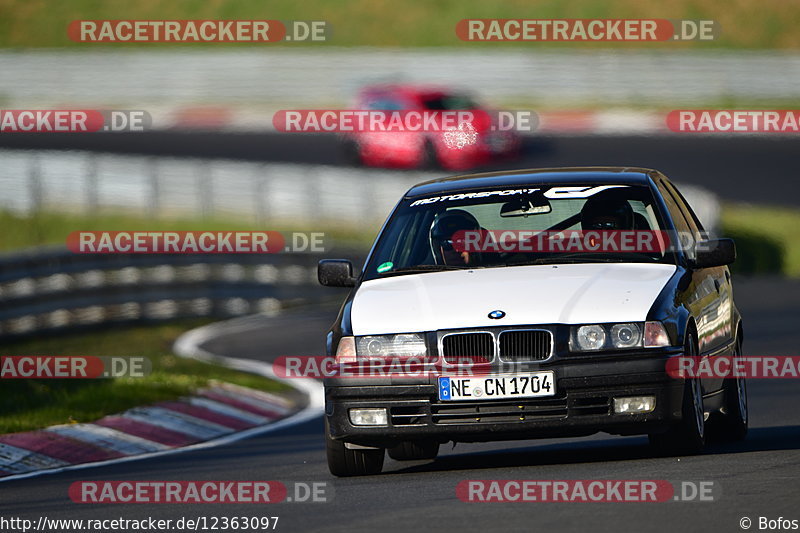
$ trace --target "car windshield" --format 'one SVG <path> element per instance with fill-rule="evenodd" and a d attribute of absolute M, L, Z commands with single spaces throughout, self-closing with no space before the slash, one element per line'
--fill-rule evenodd
<path fill-rule="evenodd" d="M 616 262 L 674 263 L 675 259 L 669 248 L 663 220 L 649 187 L 618 184 L 590 185 L 538 185 L 529 187 L 458 191 L 426 197 L 406 198 L 400 203 L 382 233 L 366 267 L 365 280 L 401 274 L 536 264 Z"/>
<path fill-rule="evenodd" d="M 477 109 L 479 106 L 469 96 L 461 94 L 439 94 L 435 95 L 426 95 L 421 98 L 423 106 L 426 110 L 440 111 Z"/>
<path fill-rule="evenodd" d="M 366 105 L 360 106 L 370 110 L 380 110 L 391 111 L 407 109 L 407 106 L 401 100 L 388 97 L 384 97 L 380 98 L 376 98 L 366 101 Z"/>

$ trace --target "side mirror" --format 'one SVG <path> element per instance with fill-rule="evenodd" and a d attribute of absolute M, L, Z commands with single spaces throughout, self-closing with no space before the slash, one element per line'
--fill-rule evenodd
<path fill-rule="evenodd" d="M 721 266 L 733 263 L 736 259 L 736 249 L 733 239 L 724 238 L 722 239 L 713 239 L 697 242 L 695 249 L 696 256 L 691 265 L 696 268 L 704 268 Z"/>
<path fill-rule="evenodd" d="M 341 259 L 328 259 L 319 261 L 318 266 L 318 280 L 321 285 L 331 287 L 354 287 L 356 279 L 353 275 L 353 266 L 350 261 Z"/>

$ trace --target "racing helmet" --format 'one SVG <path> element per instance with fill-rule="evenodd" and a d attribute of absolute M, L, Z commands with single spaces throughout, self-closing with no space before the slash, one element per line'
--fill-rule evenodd
<path fill-rule="evenodd" d="M 430 242 L 433 256 L 437 264 L 447 264 L 447 259 L 442 254 L 453 253 L 453 235 L 459 231 L 471 231 L 480 229 L 480 225 L 477 220 L 473 215 L 466 211 L 457 209 L 440 212 L 435 218 L 431 226 L 430 233 Z"/>
<path fill-rule="evenodd" d="M 580 214 L 582 230 L 631 230 L 634 226 L 634 212 L 627 199 L 614 190 L 608 190 L 591 196 L 585 203 Z"/>

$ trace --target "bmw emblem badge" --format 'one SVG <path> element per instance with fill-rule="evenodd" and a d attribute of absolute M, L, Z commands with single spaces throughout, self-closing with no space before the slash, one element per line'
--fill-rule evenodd
<path fill-rule="evenodd" d="M 500 310 L 493 310 L 488 314 L 488 318 L 493 319 L 499 319 L 503 318 L 506 314 L 504 311 Z"/>

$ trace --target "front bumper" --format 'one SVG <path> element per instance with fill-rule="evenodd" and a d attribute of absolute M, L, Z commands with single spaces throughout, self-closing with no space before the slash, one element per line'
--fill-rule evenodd
<path fill-rule="evenodd" d="M 504 400 L 474 401 L 439 401 L 436 377 L 422 378 L 428 382 L 411 383 L 409 379 L 379 378 L 363 378 L 357 383 L 345 378 L 327 380 L 325 390 L 326 414 L 332 438 L 359 445 L 385 447 L 407 440 L 431 439 L 441 441 L 475 442 L 589 435 L 600 431 L 624 435 L 642 434 L 660 431 L 681 419 L 684 380 L 670 378 L 665 371 L 666 360 L 681 353 L 662 353 L 656 356 L 650 354 L 605 360 L 567 361 L 563 359 L 553 363 L 519 370 L 554 370 L 556 383 L 556 395 L 551 397 Z M 618 414 L 613 412 L 613 397 L 655 395 L 656 403 L 653 411 L 639 414 Z M 388 426 L 356 426 L 351 423 L 348 412 L 352 408 L 382 408 L 387 408 L 389 421 Z"/>

